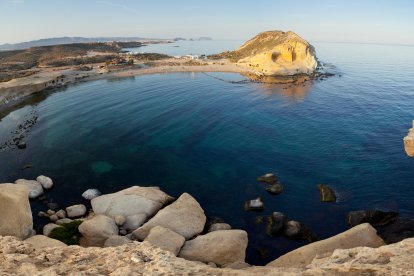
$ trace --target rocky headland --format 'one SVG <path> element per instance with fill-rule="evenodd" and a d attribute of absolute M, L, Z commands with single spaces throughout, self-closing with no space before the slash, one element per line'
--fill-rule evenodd
<path fill-rule="evenodd" d="M 234 229 L 228 224 L 209 221 L 202 207 L 191 195 L 184 193 L 175 199 L 156 187 L 147 187 L 135 186 L 110 194 L 101 195 L 96 189 L 89 189 L 81 196 L 90 201 L 91 210 L 83 204 L 74 205 L 61 209 L 50 210 L 37 214 L 48 218 L 52 222 L 45 225 L 42 233 L 34 233 L 30 200 L 40 197 L 55 185 L 48 176 L 40 176 L 35 180 L 18 179 L 15 183 L 0 183 L 0 275 L 60 275 L 71 274 L 88 275 L 92 274 L 107 275 L 135 274 L 143 275 L 324 275 L 408 275 L 414 272 L 413 260 L 414 239 L 407 239 L 388 246 L 370 223 L 381 226 L 396 222 L 398 214 L 392 212 L 366 211 L 350 212 L 349 221 L 352 228 L 333 237 L 311 243 L 286 254 L 264 266 L 253 266 L 245 262 L 248 235 L 244 230 Z M 278 179 L 272 174 L 267 174 L 258 179 L 267 185 L 274 185 Z M 272 228 L 275 231 L 278 219 L 284 216 L 280 213 L 274 213 Z M 289 232 L 289 221 L 285 218 L 280 226 Z"/>
<path fill-rule="evenodd" d="M 413 157 L 414 155 L 414 120 L 413 123 L 413 127 L 409 129 L 409 133 L 405 136 L 403 140 L 404 144 L 405 151 L 406 153 L 409 157 Z"/>

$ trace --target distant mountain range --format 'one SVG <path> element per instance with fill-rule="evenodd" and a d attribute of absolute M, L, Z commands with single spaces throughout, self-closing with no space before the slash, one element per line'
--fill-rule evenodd
<path fill-rule="evenodd" d="M 32 47 L 54 45 L 80 43 L 105 42 L 109 42 L 113 41 L 122 42 L 140 41 L 157 40 L 157 41 L 164 40 L 176 40 L 174 41 L 183 40 L 187 40 L 181 37 L 173 39 L 162 39 L 154 38 L 154 39 L 138 37 L 97 37 L 93 38 L 81 37 L 59 37 L 57 38 L 48 38 L 19 43 L 13 44 L 6 44 L 0 45 L 0 51 L 9 50 L 18 50 L 27 49 Z M 209 37 L 201 37 L 197 39 L 189 39 L 192 40 L 213 40 Z"/>
<path fill-rule="evenodd" d="M 18 50 L 25 49 L 33 47 L 41 46 L 56 45 L 65 44 L 80 43 L 103 42 L 108 42 L 112 41 L 123 42 L 139 41 L 150 40 L 168 40 L 166 39 L 151 39 L 139 37 L 97 37 L 93 38 L 79 37 L 60 37 L 58 38 L 49 38 L 19 43 L 13 44 L 6 44 L 0 45 L 0 50 Z"/>

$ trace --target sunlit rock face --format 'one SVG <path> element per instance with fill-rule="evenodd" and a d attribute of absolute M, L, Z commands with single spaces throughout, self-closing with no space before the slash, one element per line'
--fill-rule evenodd
<path fill-rule="evenodd" d="M 241 47 L 234 51 L 232 56 L 237 59 L 237 64 L 251 68 L 259 75 L 264 75 L 268 76 L 281 75 L 310 74 L 314 72 L 317 66 L 317 60 L 314 47 L 305 40 L 293 32 L 271 31 L 267 31 L 259 34 L 242 45 Z"/>

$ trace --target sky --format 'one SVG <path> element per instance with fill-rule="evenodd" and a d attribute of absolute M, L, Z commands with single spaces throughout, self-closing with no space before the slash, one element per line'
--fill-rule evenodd
<path fill-rule="evenodd" d="M 125 36 L 136 36 L 148 38 L 172 38 L 176 37 L 195 38 L 202 36 L 208 36 L 218 40 L 245 40 L 263 31 L 270 30 L 294 31 L 306 39 L 315 42 L 336 42 L 393 44 L 414 45 L 414 0 L 297 0 L 293 1 L 283 0 L 153 0 L 146 1 L 134 0 L 0 0 L 0 44 L 21 42 L 44 38 L 68 36 L 98 37 Z"/>

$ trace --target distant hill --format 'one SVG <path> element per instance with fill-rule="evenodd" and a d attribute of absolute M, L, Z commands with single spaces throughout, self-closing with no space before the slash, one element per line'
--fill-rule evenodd
<path fill-rule="evenodd" d="M 32 47 L 45 46 L 66 44 L 81 43 L 107 42 L 113 41 L 122 42 L 141 41 L 146 40 L 150 40 L 145 38 L 139 37 L 97 37 L 93 38 L 79 37 L 61 37 L 57 38 L 49 38 L 19 43 L 13 44 L 6 44 L 0 45 L 0 50 L 18 50 L 27 49 Z M 168 40 L 166 39 L 149 39 L 152 40 Z"/>

